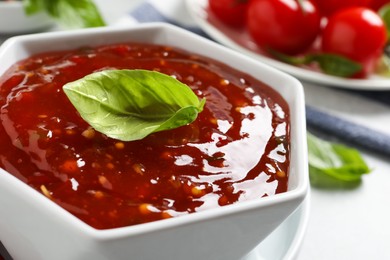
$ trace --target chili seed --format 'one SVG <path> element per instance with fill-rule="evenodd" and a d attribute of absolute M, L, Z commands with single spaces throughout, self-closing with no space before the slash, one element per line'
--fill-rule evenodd
<path fill-rule="evenodd" d="M 67 173 L 76 173 L 78 171 L 78 167 L 77 162 L 76 160 L 66 160 L 65 162 L 60 165 L 60 170 L 61 170 Z"/>
<path fill-rule="evenodd" d="M 124 149 L 125 145 L 123 142 L 116 142 L 115 144 L 115 148 L 119 150 Z"/>
<path fill-rule="evenodd" d="M 223 79 L 220 81 L 220 85 L 225 86 L 229 85 L 230 83 L 227 79 Z"/>
<path fill-rule="evenodd" d="M 151 213 L 152 212 L 149 208 L 151 205 L 147 203 L 144 203 L 139 205 L 139 210 L 141 214 L 146 215 Z"/>
<path fill-rule="evenodd" d="M 134 163 L 132 167 L 134 171 L 138 174 L 143 175 L 145 171 L 145 167 L 141 164 L 137 163 L 135 165 Z"/>
<path fill-rule="evenodd" d="M 205 193 L 205 191 L 201 188 L 197 186 L 195 186 L 191 188 L 191 192 L 194 197 L 200 197 L 204 195 Z"/>
<path fill-rule="evenodd" d="M 173 216 L 167 212 L 166 211 L 162 211 L 164 212 L 161 212 L 161 217 L 164 219 L 172 218 Z"/>
<path fill-rule="evenodd" d="M 210 123 L 211 123 L 215 125 L 217 125 L 218 122 L 216 118 L 210 118 Z"/>
<path fill-rule="evenodd" d="M 283 171 L 277 171 L 276 174 L 279 178 L 283 178 L 286 177 L 286 173 Z"/>
<path fill-rule="evenodd" d="M 111 170 L 115 168 L 115 165 L 112 163 L 107 163 L 106 166 L 106 168 Z"/>
<path fill-rule="evenodd" d="M 47 189 L 45 185 L 41 185 L 40 188 L 43 194 L 50 199 L 52 199 L 52 195 L 50 191 Z"/>
<path fill-rule="evenodd" d="M 95 135 L 95 130 L 92 128 L 91 127 L 87 128 L 87 129 L 83 131 L 81 135 L 88 139 L 93 139 Z"/>
<path fill-rule="evenodd" d="M 101 175 L 99 175 L 98 178 L 99 183 L 106 189 L 112 190 L 110 189 L 112 189 L 112 185 L 105 176 Z"/>
<path fill-rule="evenodd" d="M 74 135 L 76 133 L 75 130 L 71 129 L 66 129 L 66 134 L 69 135 Z"/>
<path fill-rule="evenodd" d="M 161 156 L 162 159 L 167 159 L 165 160 L 172 158 L 173 157 L 171 153 L 167 151 L 166 151 L 162 153 Z"/>
<path fill-rule="evenodd" d="M 95 197 L 99 199 L 104 197 L 104 193 L 100 191 L 96 191 L 94 195 Z"/>
<path fill-rule="evenodd" d="M 99 168 L 101 167 L 99 163 L 94 162 L 91 164 L 92 168 L 96 168 L 94 169 Z"/>

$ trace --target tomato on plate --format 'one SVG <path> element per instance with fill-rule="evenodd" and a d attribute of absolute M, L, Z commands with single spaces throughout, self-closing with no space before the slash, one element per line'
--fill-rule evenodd
<path fill-rule="evenodd" d="M 330 17 L 328 22 L 323 31 L 321 43 L 323 52 L 340 55 L 353 60 L 359 63 L 363 66 L 361 73 L 359 73 L 358 77 L 363 77 L 372 72 L 378 59 L 381 55 L 386 42 L 386 28 L 384 23 L 377 13 L 367 8 L 355 7 L 342 10 Z"/>
<path fill-rule="evenodd" d="M 253 0 L 249 2 L 247 17 L 247 28 L 249 33 L 256 43 L 264 49 L 270 49 L 287 54 L 294 55 L 302 52 L 308 49 L 316 38 L 320 30 L 320 23 L 321 17 L 315 4 L 310 0 L 302 0 L 300 5 L 297 0 Z"/>
<path fill-rule="evenodd" d="M 317 4 L 322 15 L 327 16 L 329 16 L 333 14 L 338 11 L 351 7 L 369 7 L 371 3 L 372 0 L 315 0 Z"/>
<path fill-rule="evenodd" d="M 235 27 L 239 27 L 244 26 L 245 22 L 247 7 L 248 5 L 247 0 L 208 0 L 210 10 L 213 14 L 217 16 L 218 19 L 227 25 Z"/>

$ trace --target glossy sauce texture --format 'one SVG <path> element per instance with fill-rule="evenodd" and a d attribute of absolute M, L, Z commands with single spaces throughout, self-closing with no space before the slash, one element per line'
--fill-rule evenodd
<path fill-rule="evenodd" d="M 127 43 L 61 52 L 40 54 L 15 64 L 0 79 L 0 144 L 0 166 L 91 226 L 100 229 L 106 229 L 127 226 L 186 214 L 250 199 L 257 199 L 286 191 L 289 165 L 289 109 L 282 97 L 270 88 L 252 77 L 213 60 L 170 47 L 135 43 Z M 192 124 L 176 129 L 153 134 L 140 141 L 124 142 L 111 139 L 95 131 L 83 121 L 62 90 L 64 84 L 99 70 L 126 68 L 156 70 L 174 77 L 190 86 L 199 97 L 207 100 L 204 110 Z"/>

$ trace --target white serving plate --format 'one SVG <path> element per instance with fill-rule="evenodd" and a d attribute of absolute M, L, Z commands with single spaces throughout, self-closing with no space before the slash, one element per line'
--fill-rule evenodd
<path fill-rule="evenodd" d="M 23 8 L 23 3 L 20 1 L 14 1 L 10 2 L 0 2 L 0 34 L 16 34 L 36 32 L 41 31 L 48 28 L 53 25 L 53 21 L 44 13 L 39 13 L 29 16 L 26 15 Z"/>
<path fill-rule="evenodd" d="M 310 210 L 310 198 L 308 196 L 299 208 L 292 214 L 275 230 L 265 239 L 250 253 L 243 260 L 293 260 L 298 259 L 300 250 L 305 234 L 308 223 Z"/>
<path fill-rule="evenodd" d="M 252 40 L 248 34 L 244 29 L 239 29 L 229 28 L 214 18 L 212 24 L 209 20 L 209 15 L 207 11 L 208 5 L 208 0 L 186 0 L 188 10 L 196 22 L 210 37 L 226 46 L 236 50 L 283 71 L 303 80 L 323 85 L 341 88 L 361 90 L 390 90 L 390 78 L 386 78 L 378 75 L 373 75 L 366 79 L 347 79 L 324 74 L 323 73 L 302 68 L 285 63 L 266 56 L 262 55 L 259 48 Z"/>
<path fill-rule="evenodd" d="M 101 28 L 20 36 L 8 40 L 0 48 L 0 58 L 2 62 L 0 74 L 17 61 L 37 53 L 73 49 L 84 46 L 92 46 L 122 42 L 146 42 L 174 46 L 215 59 L 250 74 L 272 87 L 282 95 L 290 107 L 291 133 L 291 149 L 289 187 L 287 192 L 264 198 L 242 202 L 216 209 L 212 209 L 175 218 L 122 228 L 106 230 L 95 230 L 13 176 L 0 169 L 0 240 L 15 259 L 176 259 L 227 259 L 237 260 L 252 250 L 297 209 L 307 195 L 309 186 L 303 87 L 299 82 L 290 76 L 239 53 L 172 25 L 156 23 L 127 28 Z"/>

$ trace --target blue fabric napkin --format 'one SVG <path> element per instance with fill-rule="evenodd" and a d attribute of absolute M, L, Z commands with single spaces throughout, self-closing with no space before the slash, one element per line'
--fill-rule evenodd
<path fill-rule="evenodd" d="M 331 136 L 355 146 L 369 151 L 376 152 L 384 156 L 390 156 L 390 135 L 384 134 L 364 126 L 353 123 L 317 109 L 315 107 L 306 105 L 306 116 L 308 129 L 318 132 L 322 132 L 326 136 Z M 139 6 L 129 14 L 131 18 L 135 20 L 139 23 L 154 22 L 164 22 L 176 25 L 190 31 L 207 38 L 212 39 L 208 35 L 197 26 L 190 23 L 190 18 L 188 14 L 186 19 L 177 19 L 169 16 L 168 12 L 164 12 L 163 1 L 151 0 L 144 3 Z M 361 95 L 390 106 L 390 91 L 358 91 L 344 90 L 353 95 Z M 182 1 L 173 5 L 173 1 L 164 1 L 165 9 L 177 7 L 177 5 L 183 5 L 177 8 L 185 8 Z M 180 13 L 182 17 L 184 15 Z"/>
<path fill-rule="evenodd" d="M 337 138 L 337 139 L 362 148 L 378 153 L 383 156 L 390 156 L 390 136 L 376 131 L 364 126 L 353 123 L 332 115 L 330 115 L 315 108 L 310 106 L 306 106 L 306 119 L 309 130 L 319 131 Z"/>

